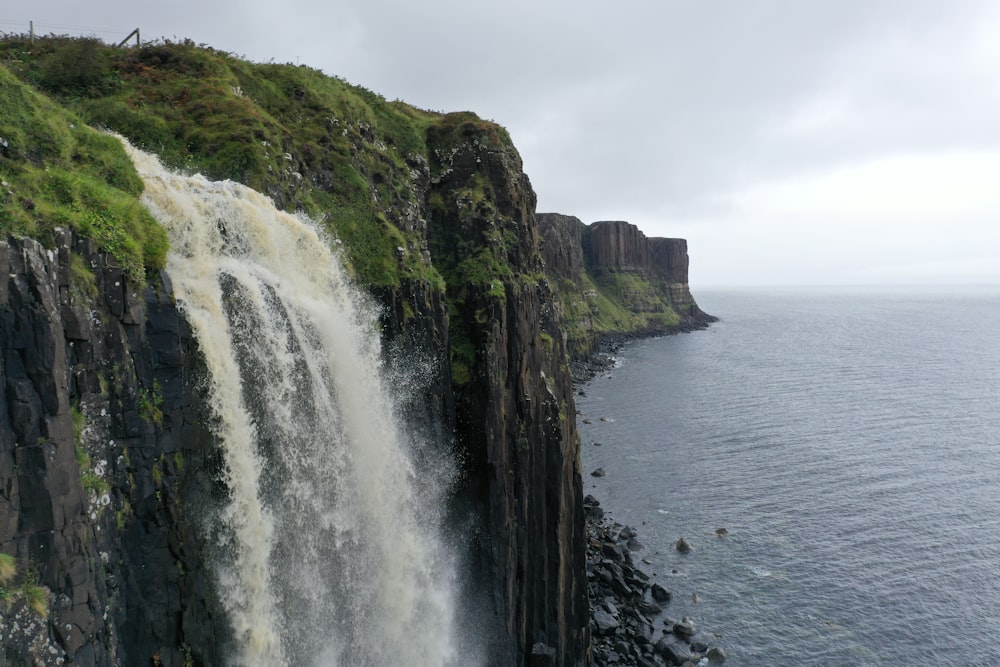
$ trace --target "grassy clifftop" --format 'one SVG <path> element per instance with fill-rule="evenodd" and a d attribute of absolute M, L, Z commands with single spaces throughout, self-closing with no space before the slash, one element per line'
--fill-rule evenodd
<path fill-rule="evenodd" d="M 112 48 L 96 40 L 50 37 L 30 43 L 17 37 L 0 40 L 0 64 L 19 79 L 40 90 L 88 125 L 115 130 L 143 149 L 157 153 L 167 165 L 213 178 L 237 180 L 271 196 L 282 209 L 303 211 L 327 226 L 345 245 L 347 259 L 362 281 L 373 286 L 393 286 L 406 277 L 422 278 L 440 286 L 442 282 L 426 260 L 423 235 L 425 186 L 428 178 L 426 130 L 444 117 L 383 97 L 307 67 L 249 63 L 232 55 L 189 43 L 161 43 L 133 49 Z M 41 115 L 68 114 L 53 104 L 40 102 Z M 65 146 L 64 137 L 52 137 L 52 145 Z M 29 213 L 18 213 L 19 219 L 42 217 Z M 12 85 L 12 77 L 4 73 L 5 86 Z M 18 231 L 36 233 L 23 225 Z"/>
<path fill-rule="evenodd" d="M 111 253 L 129 274 L 140 280 L 146 270 L 163 266 L 167 247 L 166 235 L 138 200 L 143 186 L 120 142 L 113 137 L 93 131 L 76 115 L 29 88 L 0 66 L 0 233 L 32 236 L 50 244 L 55 226 L 68 226 L 97 241 L 101 248 Z"/>

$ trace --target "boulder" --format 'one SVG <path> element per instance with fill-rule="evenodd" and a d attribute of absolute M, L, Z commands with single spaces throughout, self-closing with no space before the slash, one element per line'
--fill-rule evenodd
<path fill-rule="evenodd" d="M 612 634 L 620 625 L 619 621 L 613 616 L 603 609 L 597 609 L 593 611 L 592 617 L 596 627 L 597 633 L 601 635 L 605 635 Z"/>
<path fill-rule="evenodd" d="M 716 663 L 720 663 L 726 661 L 726 655 L 723 649 L 717 647 L 713 647 L 708 650 L 706 654 L 710 662 Z"/>
<path fill-rule="evenodd" d="M 674 624 L 672 630 L 675 635 L 684 639 L 689 639 L 697 633 L 693 621 L 688 617 L 684 617 L 681 621 Z"/>
<path fill-rule="evenodd" d="M 648 616 L 655 616 L 662 612 L 662 607 L 654 602 L 644 601 L 640 601 L 637 605 L 637 609 L 642 613 Z"/>
<path fill-rule="evenodd" d="M 668 665 L 677 666 L 681 665 L 692 657 L 691 651 L 687 645 L 681 642 L 673 641 L 666 637 L 662 637 L 655 646 L 656 652 L 662 657 Z"/>

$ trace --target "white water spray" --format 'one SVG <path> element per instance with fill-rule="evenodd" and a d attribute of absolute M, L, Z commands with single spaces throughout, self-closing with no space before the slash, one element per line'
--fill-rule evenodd
<path fill-rule="evenodd" d="M 224 458 L 225 508 L 214 527 L 217 537 L 216 578 L 234 633 L 233 664 L 251 667 L 354 665 L 455 665 L 453 566 L 440 539 L 441 504 L 425 500 L 441 498 L 441 482 L 415 472 L 410 456 L 411 443 L 397 426 L 394 402 L 385 389 L 374 317 L 348 285 L 329 246 L 310 222 L 278 211 L 267 197 L 238 184 L 166 172 L 154 157 L 127 146 L 146 186 L 143 202 L 167 230 L 172 243 L 167 266 L 179 304 L 193 328 L 208 368 L 210 405 Z"/>

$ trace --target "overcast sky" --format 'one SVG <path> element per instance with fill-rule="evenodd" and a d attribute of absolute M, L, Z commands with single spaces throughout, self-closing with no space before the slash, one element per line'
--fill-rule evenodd
<path fill-rule="evenodd" d="M 689 239 L 692 286 L 1000 282 L 1000 2 L 985 0 L 607 0 L 426 0 L 417 3 L 394 0 L 91 1 L 5 0 L 0 7 L 0 31 L 25 33 L 32 19 L 37 33 L 85 34 L 117 42 L 138 25 L 144 38 L 186 38 L 254 60 L 305 64 L 423 108 L 445 111 L 471 110 L 509 129 L 538 197 L 538 209 L 574 215 L 587 222 L 605 219 L 629 220 L 650 236 L 679 236 Z"/>

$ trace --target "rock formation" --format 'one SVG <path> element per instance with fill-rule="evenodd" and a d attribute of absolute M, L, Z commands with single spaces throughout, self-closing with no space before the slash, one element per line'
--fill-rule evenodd
<path fill-rule="evenodd" d="M 0 605 L 0 626 L 6 628 L 1 646 L 9 664 L 55 664 L 61 660 L 83 665 L 148 664 L 157 655 L 163 664 L 182 664 L 185 651 L 197 646 L 199 661 L 210 664 L 220 648 L 214 641 L 220 620 L 213 615 L 211 588 L 200 551 L 204 540 L 193 508 L 210 509 L 210 445 L 191 382 L 196 357 L 188 328 L 172 302 L 166 275 L 141 290 L 107 256 L 94 251 L 94 244 L 61 230 L 51 251 L 31 239 L 0 242 L 0 371 L 0 550 L 13 556 L 20 570 L 51 593 L 48 618 L 39 620 L 15 595 L 13 606 Z"/>
<path fill-rule="evenodd" d="M 687 240 L 674 238 L 648 238 L 634 225 L 621 221 L 601 221 L 586 225 L 577 218 L 559 214 L 538 214 L 547 273 L 557 286 L 568 347 L 575 358 L 583 357 L 593 352 L 604 338 L 618 339 L 624 335 L 648 335 L 703 327 L 715 319 L 699 309 L 691 294 L 688 283 Z"/>

